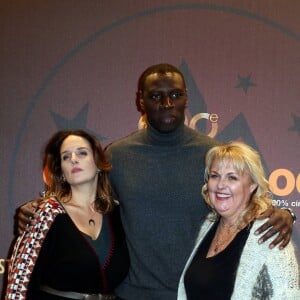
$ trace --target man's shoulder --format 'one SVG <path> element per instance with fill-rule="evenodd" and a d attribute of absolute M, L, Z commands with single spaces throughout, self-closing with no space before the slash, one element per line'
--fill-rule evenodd
<path fill-rule="evenodd" d="M 185 134 L 189 143 L 190 143 L 198 145 L 205 146 L 208 148 L 222 144 L 221 142 L 216 139 L 189 127 L 185 126 Z"/>
<path fill-rule="evenodd" d="M 107 152 L 115 151 L 119 149 L 123 149 L 132 145 L 140 141 L 142 137 L 144 134 L 144 129 L 142 129 L 134 132 L 111 143 L 108 145 L 107 146 L 105 150 Z"/>

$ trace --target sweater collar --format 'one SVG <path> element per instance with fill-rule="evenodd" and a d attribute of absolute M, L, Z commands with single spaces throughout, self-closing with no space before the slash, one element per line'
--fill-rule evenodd
<path fill-rule="evenodd" d="M 162 133 L 157 130 L 147 122 L 146 134 L 146 138 L 149 143 L 152 144 L 164 146 L 174 146 L 179 144 L 183 142 L 184 138 L 184 123 L 183 123 L 175 130 L 171 132 L 167 133 Z"/>

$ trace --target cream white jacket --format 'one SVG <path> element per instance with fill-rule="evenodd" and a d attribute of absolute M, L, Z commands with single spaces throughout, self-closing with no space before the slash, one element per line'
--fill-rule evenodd
<path fill-rule="evenodd" d="M 265 222 L 265 220 L 259 220 L 254 223 L 241 255 L 241 257 L 237 272 L 233 293 L 231 297 L 232 300 L 300 300 L 299 277 L 299 269 L 292 241 L 282 251 L 277 247 L 272 249 L 268 249 L 269 243 L 268 241 L 262 244 L 258 244 L 259 236 L 254 234 L 255 230 Z M 178 300 L 187 300 L 184 284 L 184 275 L 194 256 L 195 255 L 199 245 L 213 224 L 213 222 L 206 220 L 201 227 L 195 246 L 186 264 L 180 279 L 178 290 Z M 198 298 L 201 299 L 201 294 Z"/>

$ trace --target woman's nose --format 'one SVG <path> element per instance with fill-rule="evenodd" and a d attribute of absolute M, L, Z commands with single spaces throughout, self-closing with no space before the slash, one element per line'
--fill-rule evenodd
<path fill-rule="evenodd" d="M 71 162 L 74 164 L 78 162 L 76 153 L 74 151 L 71 155 Z"/>
<path fill-rule="evenodd" d="M 226 179 L 224 179 L 220 178 L 217 184 L 217 187 L 220 189 L 224 188 L 226 185 Z"/>

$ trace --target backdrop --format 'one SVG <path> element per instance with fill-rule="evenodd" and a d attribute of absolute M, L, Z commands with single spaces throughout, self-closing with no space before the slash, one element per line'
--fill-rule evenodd
<path fill-rule="evenodd" d="M 233 0 L 197 1 L 143 0 L 43 1 L 1 0 L 0 5 L 0 99 L 1 103 L 0 124 L 1 167 L 0 172 L 0 279 L 4 278 L 5 262 L 13 236 L 14 216 L 17 207 L 36 196 L 43 188 L 41 169 L 41 150 L 47 140 L 56 130 L 68 127 L 85 129 L 95 134 L 101 141 L 103 146 L 138 129 L 140 116 L 135 105 L 135 96 L 138 77 L 145 68 L 152 64 L 167 62 L 179 67 L 186 76 L 188 88 L 189 102 L 186 118 L 187 125 L 224 141 L 242 139 L 257 149 L 262 155 L 267 174 L 274 189 L 274 202 L 280 206 L 292 208 L 300 219 L 300 176 L 299 172 L 300 96 L 299 80 L 300 76 L 300 0 L 253 0 L 249 1 Z M 300 220 L 294 226 L 293 238 L 300 258 Z M 199 190 L 203 179 L 199 177 Z"/>

